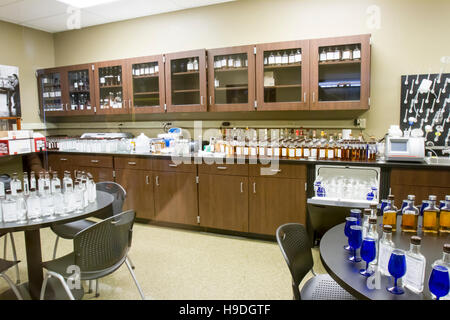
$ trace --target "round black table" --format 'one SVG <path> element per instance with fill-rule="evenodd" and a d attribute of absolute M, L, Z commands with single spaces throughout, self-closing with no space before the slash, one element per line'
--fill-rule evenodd
<path fill-rule="evenodd" d="M 393 285 L 393 277 L 380 275 L 380 289 L 370 289 L 367 285 L 367 278 L 359 274 L 359 270 L 366 267 L 366 262 L 353 263 L 348 260 L 349 253 L 342 248 L 347 244 L 347 239 L 344 233 L 344 222 L 327 231 L 320 241 L 320 254 L 321 260 L 326 270 L 335 281 L 350 293 L 358 299 L 381 300 L 418 300 L 431 299 L 431 294 L 428 288 L 428 282 L 431 271 L 431 264 L 436 260 L 442 258 L 443 245 L 450 242 L 450 238 L 449 234 L 439 235 L 422 234 L 420 230 L 417 235 L 422 236 L 421 252 L 426 258 L 426 267 L 423 293 L 417 294 L 404 287 L 405 293 L 400 295 L 393 295 L 385 289 Z M 400 231 L 401 216 L 397 220 L 397 231 L 393 233 L 393 241 L 396 247 L 407 251 L 410 247 L 410 237 L 416 234 L 408 233 L 404 233 Z M 381 226 L 382 218 L 378 217 L 378 233 L 381 240 L 382 235 L 382 230 Z M 419 225 L 421 225 L 421 216 L 419 219 Z"/>
<path fill-rule="evenodd" d="M 43 218 L 41 222 L 37 222 L 29 221 L 25 224 L 11 223 L 0 223 L 0 233 L 7 233 L 11 232 L 24 231 L 25 235 L 25 241 L 27 261 L 28 283 L 24 285 L 27 287 L 29 294 L 32 299 L 39 299 L 41 287 L 43 282 L 43 275 L 42 258 L 40 232 L 40 228 L 50 227 L 51 225 L 67 223 L 82 219 L 99 214 L 108 213 L 112 213 L 112 205 L 114 198 L 111 194 L 101 191 L 97 191 L 97 197 L 96 202 L 90 204 L 84 209 L 82 213 L 71 213 L 67 216 L 57 216 L 53 219 Z"/>

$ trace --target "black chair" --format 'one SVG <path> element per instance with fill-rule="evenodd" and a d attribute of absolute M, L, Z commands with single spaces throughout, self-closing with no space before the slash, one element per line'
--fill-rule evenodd
<path fill-rule="evenodd" d="M 124 188 L 119 184 L 114 182 L 100 182 L 95 185 L 97 190 L 106 192 L 114 196 L 114 200 L 112 205 L 113 209 L 111 214 L 106 213 L 102 213 L 95 216 L 97 218 L 101 219 L 105 219 L 115 215 L 121 213 L 126 196 L 126 192 Z M 56 259 L 56 255 L 59 239 L 60 238 L 72 240 L 76 234 L 85 229 L 97 223 L 96 222 L 88 219 L 84 219 L 64 224 L 52 225 L 51 229 L 57 236 L 55 242 L 54 250 L 53 255 L 53 259 Z M 98 283 L 96 280 L 96 296 L 99 297 L 98 288 Z M 91 291 L 91 285 L 89 285 L 89 294 Z M 131 261 L 132 268 L 135 268 Z"/>
<path fill-rule="evenodd" d="M 313 258 L 309 238 L 306 229 L 303 225 L 296 223 L 290 223 L 279 226 L 276 232 L 277 241 L 291 273 L 292 277 L 292 288 L 295 301 L 296 300 L 354 300 L 355 298 L 341 287 L 327 274 L 320 274 L 316 275 L 313 270 Z M 307 281 L 300 292 L 299 285 L 310 270 L 313 273 L 314 277 Z"/>
<path fill-rule="evenodd" d="M 54 277 L 58 279 L 64 288 L 69 298 L 74 301 L 73 295 L 67 283 L 67 280 L 91 281 L 107 276 L 114 272 L 125 263 L 134 280 L 142 299 L 146 299 L 127 258 L 127 254 L 132 242 L 132 230 L 136 213 L 132 209 L 113 216 L 99 222 L 76 234 L 74 238 L 74 251 L 60 258 L 43 263 L 43 267 L 47 270 L 41 290 L 41 301 L 44 297 L 47 284 L 50 277 Z M 80 272 L 76 275 L 68 272 L 70 266 L 77 266 Z"/>
<path fill-rule="evenodd" d="M 17 288 L 13 282 L 5 273 L 7 270 L 14 266 L 17 266 L 20 261 L 8 261 L 4 259 L 0 259 L 0 277 L 2 277 L 8 284 L 16 296 L 18 300 L 23 300 L 23 299 Z"/>
<path fill-rule="evenodd" d="M 17 261 L 17 257 L 15 243 L 12 231 L 11 233 L 9 233 L 9 234 L 11 242 L 11 246 L 12 250 L 13 258 L 14 261 Z M 4 241 L 4 260 L 8 259 L 7 258 L 7 245 L 8 233 L 1 233 L 0 236 L 0 238 L 4 236 L 5 236 Z M 19 264 L 15 264 L 16 276 L 16 283 L 19 284 L 20 284 L 20 275 L 18 265 Z"/>

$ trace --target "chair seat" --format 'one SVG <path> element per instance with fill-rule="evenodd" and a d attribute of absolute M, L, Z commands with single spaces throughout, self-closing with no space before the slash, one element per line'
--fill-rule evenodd
<path fill-rule="evenodd" d="M 56 259 L 42 263 L 44 269 L 55 272 L 59 274 L 66 279 L 73 275 L 73 273 L 68 273 L 66 269 L 70 266 L 75 265 L 75 253 L 73 252 L 71 253 Z M 120 267 L 124 263 L 127 256 L 125 255 L 121 261 L 114 265 L 108 268 L 99 271 L 81 272 L 80 276 L 80 280 L 89 280 L 98 279 L 106 276 L 112 273 Z"/>
<path fill-rule="evenodd" d="M 340 286 L 337 282 L 332 279 L 330 275 L 326 274 L 319 274 L 306 282 L 301 290 L 301 296 L 302 300 L 357 300 L 353 296 Z"/>
<path fill-rule="evenodd" d="M 66 239 L 73 239 L 77 233 L 95 224 L 96 222 L 90 220 L 84 219 L 64 224 L 52 225 L 51 227 L 52 231 L 60 237 Z"/>
<path fill-rule="evenodd" d="M 0 259 L 0 273 L 2 273 L 6 271 L 20 262 L 21 261 L 10 261 L 2 259 Z"/>

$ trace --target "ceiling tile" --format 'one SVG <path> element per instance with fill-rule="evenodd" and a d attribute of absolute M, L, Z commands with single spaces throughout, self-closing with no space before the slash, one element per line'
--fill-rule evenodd
<path fill-rule="evenodd" d="M 13 3 L 0 8 L 0 19 L 11 21 L 15 21 L 18 23 L 56 15 L 60 14 L 65 13 L 68 6 L 54 0 L 27 0 Z"/>

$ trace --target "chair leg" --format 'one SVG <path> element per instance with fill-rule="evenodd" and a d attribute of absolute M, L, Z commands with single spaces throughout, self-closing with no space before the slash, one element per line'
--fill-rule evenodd
<path fill-rule="evenodd" d="M 18 261 L 16 251 L 15 243 L 12 231 L 10 234 L 11 244 L 12 248 L 13 256 L 14 261 Z M 16 273 L 16 283 L 19 284 L 20 284 L 20 276 L 18 264 L 15 265 Z"/>
<path fill-rule="evenodd" d="M 89 294 L 92 293 L 92 280 L 88 280 L 88 284 L 89 288 L 88 286 L 88 292 Z"/>
<path fill-rule="evenodd" d="M 59 274 L 51 271 L 47 271 L 47 274 L 42 287 L 41 292 L 41 300 L 43 300 L 48 279 L 52 276 L 57 278 L 59 280 L 67 294 L 70 300 L 75 300 L 75 299 L 66 282 L 64 278 Z"/>
<path fill-rule="evenodd" d="M 4 240 L 4 260 L 7 260 L 7 235 L 5 235 Z"/>
<path fill-rule="evenodd" d="M 59 240 L 59 236 L 56 236 L 56 238 L 54 248 L 53 255 L 53 259 L 56 259 L 56 254 Z"/>
<path fill-rule="evenodd" d="M 96 299 L 98 296 L 99 298 L 99 291 L 98 293 L 99 289 L 99 283 L 97 278 L 95 281 L 95 291 L 96 289 L 95 294 Z"/>
<path fill-rule="evenodd" d="M 130 257 L 128 256 L 130 255 L 127 255 L 128 261 L 129 261 L 131 266 L 133 270 L 135 270 L 135 266 Z"/>
<path fill-rule="evenodd" d="M 8 284 L 16 296 L 17 296 L 18 300 L 23 300 L 23 298 L 15 285 L 9 277 L 5 274 L 1 273 L 0 275 Z"/>
<path fill-rule="evenodd" d="M 131 266 L 129 262 L 128 258 L 126 258 L 125 262 L 128 269 L 135 283 L 140 295 L 143 301 L 144 299 L 145 301 L 145 297 L 143 292 L 138 282 Z"/>

